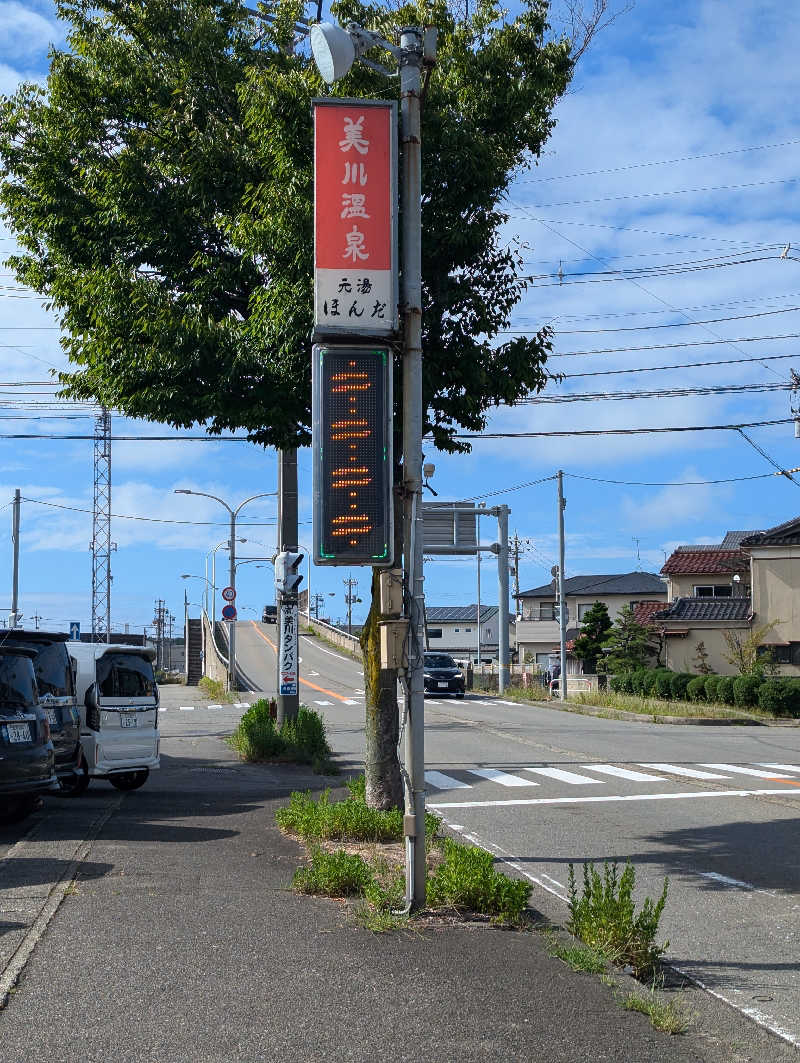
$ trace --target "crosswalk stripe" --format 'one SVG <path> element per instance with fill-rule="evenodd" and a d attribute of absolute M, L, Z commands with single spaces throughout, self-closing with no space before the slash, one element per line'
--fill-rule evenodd
<path fill-rule="evenodd" d="M 497 769 L 488 768 L 474 769 L 468 769 L 469 773 L 499 784 L 506 787 L 533 786 L 540 785 L 532 780 L 525 779 Z"/>
<path fill-rule="evenodd" d="M 518 703 L 516 702 L 498 699 L 495 704 L 499 704 L 509 706 L 516 707 Z"/>
<path fill-rule="evenodd" d="M 314 704 L 320 706 L 331 706 L 333 703 L 329 701 L 319 700 L 321 701 L 315 701 Z"/>
<path fill-rule="evenodd" d="M 463 782 L 436 770 L 425 771 L 425 781 L 439 789 L 448 789 L 471 788 L 471 784 Z"/>
<path fill-rule="evenodd" d="M 224 705 L 218 704 L 209 704 L 206 708 L 213 709 L 222 709 Z"/>
<path fill-rule="evenodd" d="M 724 779 L 729 777 L 723 774 L 708 772 L 689 767 L 670 764 L 658 763 L 643 763 L 641 766 L 669 773 L 696 779 Z"/>
<path fill-rule="evenodd" d="M 580 766 L 585 770 L 593 771 L 632 781 L 645 782 L 661 782 L 666 781 L 658 777 L 629 769 L 606 764 L 586 764 Z"/>
<path fill-rule="evenodd" d="M 558 768 L 552 767 L 526 767 L 525 770 L 531 772 L 550 778 L 573 785 L 578 785 L 593 784 L 598 785 L 602 783 L 602 780 L 593 779 L 573 772 Z"/>
<path fill-rule="evenodd" d="M 729 772 L 748 775 L 763 779 L 768 779 L 773 777 L 776 772 L 763 768 L 758 769 L 739 765 L 721 764 L 704 764 L 702 766 Z"/>
<path fill-rule="evenodd" d="M 349 705 L 355 705 L 358 703 L 356 700 L 348 699 L 344 699 L 342 704 Z"/>
<path fill-rule="evenodd" d="M 791 765 L 771 763 L 759 763 L 758 766 L 796 774 L 800 774 L 800 765 Z"/>
<path fill-rule="evenodd" d="M 179 707 L 180 711 L 194 711 L 194 706 L 181 706 Z M 212 707 L 214 706 L 210 706 L 208 707 Z"/>
<path fill-rule="evenodd" d="M 233 707 L 239 709 L 245 708 L 249 708 L 250 707 L 249 703 L 238 702 L 233 704 Z"/>

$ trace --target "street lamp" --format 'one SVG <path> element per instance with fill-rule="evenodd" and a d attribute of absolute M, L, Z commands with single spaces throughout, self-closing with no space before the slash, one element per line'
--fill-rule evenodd
<path fill-rule="evenodd" d="M 206 553 L 205 559 L 206 571 L 208 566 L 208 557 L 211 556 L 211 568 L 212 574 L 210 584 L 215 584 L 216 577 L 215 573 L 216 553 L 220 548 L 225 547 L 229 548 L 230 541 L 226 538 Z M 216 621 L 216 597 L 212 595 L 211 612 L 211 624 L 214 625 Z M 249 541 L 245 538 L 238 538 L 236 541 L 240 543 L 246 543 Z M 206 611 L 208 616 L 208 607 Z"/>
<path fill-rule="evenodd" d="M 245 499 L 234 508 L 222 499 L 209 493 L 186 489 L 175 489 L 174 493 L 199 496 L 209 498 L 225 507 L 230 516 L 230 566 L 229 585 L 233 589 L 235 598 L 235 578 L 236 574 L 235 557 L 236 529 L 236 519 L 239 513 L 245 505 L 259 498 L 275 496 L 278 492 L 258 493 Z M 229 634 L 229 667 L 228 686 L 231 691 L 236 690 L 235 655 L 235 620 L 231 620 Z M 212 583 L 214 580 L 214 574 L 212 569 Z"/>
<path fill-rule="evenodd" d="M 426 888 L 423 654 L 424 640 L 424 565 L 422 511 L 422 429 L 423 425 L 422 360 L 421 199 L 421 133 L 420 110 L 422 65 L 433 66 L 436 52 L 436 30 L 405 26 L 400 32 L 400 47 L 351 22 L 344 29 L 331 23 L 317 23 L 308 28 L 313 57 L 323 79 L 330 84 L 346 75 L 356 58 L 375 46 L 384 49 L 398 60 L 400 80 L 402 152 L 402 201 L 400 215 L 402 222 L 403 392 L 404 564 L 406 584 L 410 596 L 408 654 L 406 689 L 407 723 L 405 733 L 405 811 L 409 825 L 406 835 L 406 899 L 409 906 L 424 907 Z M 388 69 L 363 58 L 365 64 L 388 76 L 394 76 Z"/>

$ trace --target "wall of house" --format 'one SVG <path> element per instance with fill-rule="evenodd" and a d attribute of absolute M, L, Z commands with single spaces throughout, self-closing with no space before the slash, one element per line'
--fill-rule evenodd
<path fill-rule="evenodd" d="M 616 618 L 622 608 L 630 605 L 632 601 L 646 600 L 651 601 L 662 600 L 668 602 L 666 584 L 663 593 L 653 592 L 636 596 L 628 595 L 608 595 L 604 596 L 590 595 L 567 595 L 568 626 L 576 626 L 580 624 L 579 614 L 581 605 L 591 607 L 597 600 L 605 604 L 612 620 Z M 554 624 L 557 633 L 559 627 L 556 621 L 538 620 L 540 603 L 555 606 L 556 598 L 552 596 L 547 598 L 520 598 L 523 619 L 537 625 Z"/>
<path fill-rule="evenodd" d="M 449 622 L 429 621 L 429 629 L 441 629 L 442 637 L 429 637 L 428 644 L 431 652 L 438 650 L 464 658 L 477 659 L 477 648 L 478 628 L 477 619 L 469 621 Z M 481 625 L 481 656 L 496 658 L 499 652 L 498 637 L 498 615 L 496 613 Z M 515 624 L 509 623 L 509 648 L 515 647 Z"/>
<path fill-rule="evenodd" d="M 699 585 L 731 585 L 734 595 L 738 596 L 745 593 L 745 588 L 747 580 L 746 574 L 742 573 L 742 580 L 737 588 L 732 579 L 731 574 L 705 574 L 696 575 L 680 575 L 668 577 L 667 589 L 670 602 L 680 597 L 690 597 L 694 596 L 695 587 Z"/>
<path fill-rule="evenodd" d="M 753 609 L 755 616 L 754 625 L 759 626 L 774 620 L 781 621 L 765 638 L 765 642 L 783 642 L 800 641 L 800 547 L 764 548 L 752 551 L 753 583 L 752 587 Z"/>
<path fill-rule="evenodd" d="M 729 652 L 722 628 L 696 626 L 689 628 L 685 636 L 667 635 L 665 641 L 666 666 L 676 672 L 697 672 L 696 658 L 698 642 L 703 641 L 707 655 L 707 663 L 712 672 L 722 675 L 736 675 L 736 670 L 725 658 L 725 654 Z M 749 624 L 730 624 L 731 629 L 740 631 L 742 638 L 746 638 L 750 631 Z"/>

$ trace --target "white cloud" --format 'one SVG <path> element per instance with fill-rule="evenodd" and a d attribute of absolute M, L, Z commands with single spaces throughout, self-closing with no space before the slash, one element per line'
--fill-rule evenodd
<path fill-rule="evenodd" d="M 30 5 L 24 5 L 16 0 L 0 0 L 0 55 L 7 59 L 19 59 L 30 60 L 39 58 L 52 43 L 58 43 L 64 40 L 64 27 L 56 19 L 47 17 L 33 10 Z"/>

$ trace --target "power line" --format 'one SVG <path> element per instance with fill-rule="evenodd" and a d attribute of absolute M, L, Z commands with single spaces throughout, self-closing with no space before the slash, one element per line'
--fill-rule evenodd
<path fill-rule="evenodd" d="M 724 323 L 732 321 L 747 320 L 793 312 L 800 311 L 800 305 L 776 310 L 763 311 L 750 314 L 736 315 L 698 321 L 685 321 L 639 326 L 627 326 L 612 328 L 563 330 L 559 328 L 556 333 L 558 336 L 567 335 L 609 333 L 640 331 L 673 328 L 682 328 L 709 324 Z"/>
<path fill-rule="evenodd" d="M 749 364 L 757 364 L 761 365 L 768 360 L 798 359 L 798 354 L 782 354 L 780 355 L 767 355 L 757 358 L 727 359 L 723 360 L 676 364 L 663 366 L 643 367 L 576 373 L 556 374 L 553 378 L 561 380 L 613 375 L 623 375 L 639 373 L 645 373 L 678 369 L 707 367 L 724 365 Z"/>
<path fill-rule="evenodd" d="M 705 486 L 752 481 L 762 479 L 768 479 L 782 474 L 784 470 L 778 472 L 757 474 L 741 477 L 737 477 L 688 481 L 663 481 L 659 482 L 647 481 L 625 481 L 607 478 L 596 477 L 564 471 L 564 475 L 572 478 L 601 483 L 625 486 L 660 487 L 685 486 Z M 785 470 L 785 472 L 799 472 L 800 468 Z"/>
<path fill-rule="evenodd" d="M 112 519 L 121 519 L 164 524 L 199 526 L 220 526 L 229 527 L 229 521 L 202 521 L 180 520 L 161 518 L 155 518 L 132 515 L 111 513 Z M 84 508 L 40 500 L 23 496 L 22 501 L 52 508 L 86 514 L 93 514 L 93 509 Z M 237 522 L 237 526 L 246 527 L 256 527 L 275 526 L 276 521 L 267 521 L 265 522 Z M 311 523 L 307 521 L 302 523 Z"/>
<path fill-rule="evenodd" d="M 790 339 L 800 338 L 800 333 L 785 334 L 735 338 L 735 339 L 718 338 L 713 340 L 699 341 L 687 341 L 675 343 L 623 347 L 613 348 L 601 348 L 582 351 L 554 352 L 548 355 L 548 359 L 556 357 L 569 357 L 602 354 L 610 354 L 684 348 L 725 344 L 734 344 L 756 342 L 767 342 Z"/>
<path fill-rule="evenodd" d="M 534 283 L 529 286 L 534 288 L 553 287 L 563 287 L 565 283 L 569 285 L 590 284 L 606 284 L 621 280 L 632 280 L 673 276 L 765 261 L 777 261 L 779 257 L 770 255 L 745 258 L 723 262 L 693 265 L 686 264 L 685 267 L 671 268 L 667 265 L 625 270 L 612 270 L 581 274 L 556 274 L 548 275 L 558 278 L 547 283 Z M 521 278 L 528 281 L 536 280 L 535 275 Z M 585 277 L 590 279 L 571 279 L 576 277 Z"/>
<path fill-rule="evenodd" d="M 794 145 L 800 143 L 800 138 L 764 145 L 752 146 L 709 153 L 690 155 L 669 159 L 655 160 L 629 164 L 617 167 L 546 177 L 521 179 L 525 183 L 540 183 L 573 178 L 624 172 L 636 169 L 675 164 L 683 162 L 722 157 L 730 155 L 777 148 Z"/>
<path fill-rule="evenodd" d="M 705 387 L 657 389 L 621 392 L 546 394 L 531 396 L 508 406 L 580 402 L 636 400 L 643 399 L 689 397 L 697 395 L 709 395 L 788 391 L 793 390 L 793 385 L 788 382 L 784 384 L 768 382 L 764 383 L 733 385 L 710 385 Z"/>
<path fill-rule="evenodd" d="M 794 423 L 794 418 L 778 419 L 736 424 L 665 427 L 565 430 L 545 431 L 510 432 L 454 433 L 452 438 L 462 439 L 549 438 L 612 436 L 698 432 L 709 431 L 739 431 L 744 428 L 762 427 Z M 425 439 L 433 439 L 429 434 Z"/>
<path fill-rule="evenodd" d="M 593 204 L 597 203 L 678 195 L 685 194 L 712 192 L 727 190 L 738 190 L 792 183 L 796 183 L 800 178 L 796 177 L 789 177 L 781 179 L 771 179 L 739 184 L 730 184 L 654 192 L 635 193 L 623 194 L 586 199 L 542 204 L 530 204 L 531 209 L 547 209 L 568 206 Z"/>
<path fill-rule="evenodd" d="M 739 299 L 679 308 L 668 307 L 667 311 L 661 309 L 629 311 L 623 311 L 615 313 L 608 312 L 587 314 L 567 314 L 557 315 L 550 321 L 577 321 L 600 320 L 636 317 L 647 317 L 668 312 L 688 314 L 706 310 L 714 310 L 737 306 L 758 306 L 771 303 L 781 299 L 797 299 L 800 295 L 800 291 L 795 291 L 773 296 L 763 296 L 757 299 Z M 523 318 L 530 315 L 522 314 Z"/>

